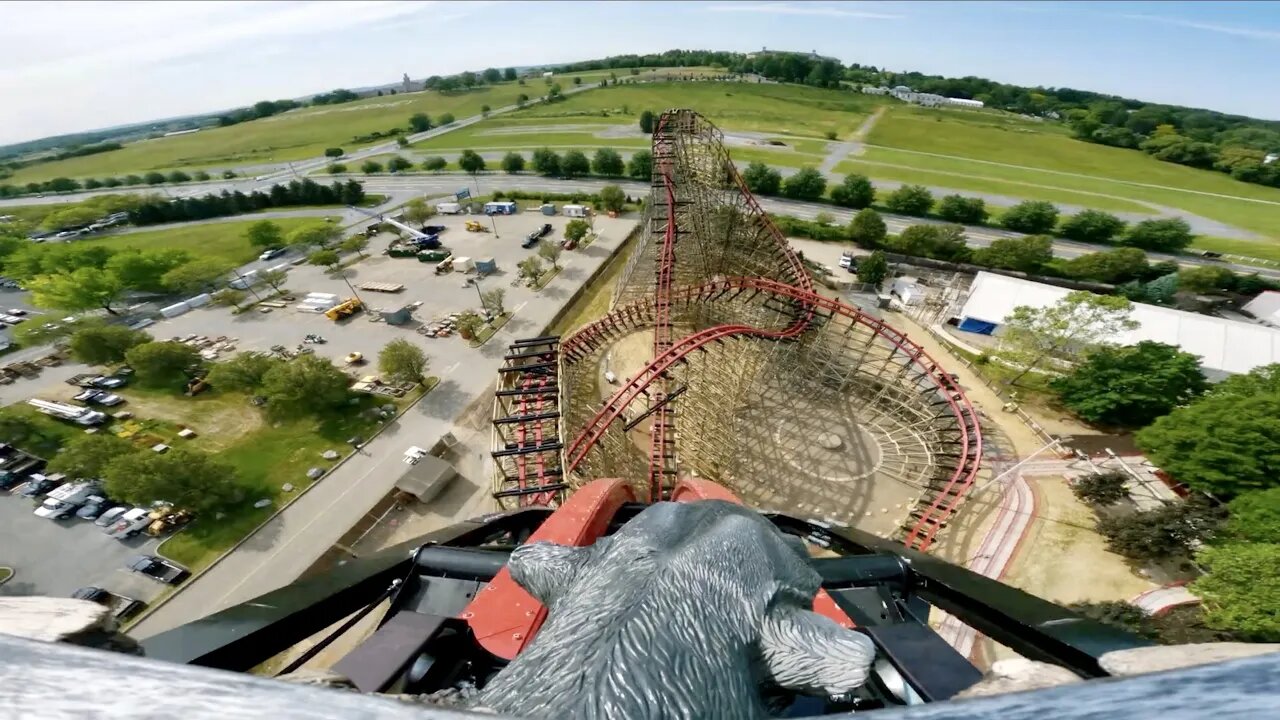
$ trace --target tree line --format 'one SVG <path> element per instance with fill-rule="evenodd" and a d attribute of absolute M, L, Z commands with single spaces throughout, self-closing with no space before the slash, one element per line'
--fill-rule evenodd
<path fill-rule="evenodd" d="M 323 185 L 307 179 L 272 185 L 265 193 L 257 190 L 247 194 L 239 191 L 231 192 L 225 190 L 220 193 L 173 200 L 161 197 L 151 197 L 129 210 L 130 222 L 138 226 L 206 219 L 248 213 L 275 207 L 318 205 L 358 205 L 365 197 L 363 185 L 354 180 Z"/>
<path fill-rule="evenodd" d="M 207 181 L 213 179 L 208 172 L 201 170 L 190 173 L 180 170 L 174 170 L 167 173 L 151 171 L 141 175 L 131 174 L 120 177 L 89 178 L 82 181 L 70 178 L 61 177 L 41 182 L 29 182 L 24 185 L 0 184 L 0 198 L 11 197 L 40 193 L 74 192 L 80 190 L 91 190 L 103 188 L 130 187 L 143 185 L 156 186 L 167 184 Z M 227 170 L 220 174 L 223 179 L 232 179 L 238 176 L 236 172 Z"/>

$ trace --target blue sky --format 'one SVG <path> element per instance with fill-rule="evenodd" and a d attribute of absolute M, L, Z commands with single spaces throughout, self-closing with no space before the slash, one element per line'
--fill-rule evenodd
<path fill-rule="evenodd" d="M 1075 87 L 1280 120 L 1280 3 L 828 2 L 458 2 L 440 2 L 16 3 L 0 4 L 0 68 L 0 144 L 125 123 L 238 107 L 260 99 L 293 97 L 332 89 L 394 82 L 406 71 L 415 78 L 494 66 L 542 64 L 676 48 L 752 51 L 761 47 L 817 51 L 849 62 L 959 76 L 971 74 L 1018 84 Z"/>

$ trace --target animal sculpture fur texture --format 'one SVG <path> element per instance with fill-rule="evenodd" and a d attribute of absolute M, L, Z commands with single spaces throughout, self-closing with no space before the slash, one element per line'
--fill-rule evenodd
<path fill-rule="evenodd" d="M 720 500 L 691 503 L 658 503 L 644 510 L 614 535 L 582 548 L 537 543 L 516 549 L 508 565 L 514 580 L 549 609 L 548 617 L 533 642 L 485 688 L 476 704 L 485 709 L 531 718 L 651 719 L 682 718 L 756 718 L 769 716 L 765 696 L 782 689 L 809 694 L 842 695 L 864 683 L 875 653 L 871 640 L 809 610 L 819 587 L 819 576 L 808 566 L 802 543 L 777 531 L 766 519 L 743 507 Z"/>

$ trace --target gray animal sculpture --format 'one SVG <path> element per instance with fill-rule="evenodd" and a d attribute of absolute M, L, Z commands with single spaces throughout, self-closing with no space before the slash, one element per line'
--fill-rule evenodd
<path fill-rule="evenodd" d="M 837 696 L 852 691 L 864 683 L 875 655 L 871 640 L 810 610 L 821 579 L 807 563 L 802 543 L 781 533 L 757 513 L 728 502 L 711 500 L 692 503 L 658 503 L 645 509 L 615 534 L 584 548 L 539 543 L 523 546 L 513 552 L 508 567 L 514 580 L 548 608 L 548 618 L 531 644 L 489 683 L 477 700 L 479 708 L 531 718 L 655 719 L 662 718 L 756 718 L 769 716 L 765 697 L 783 689 L 807 694 Z"/>

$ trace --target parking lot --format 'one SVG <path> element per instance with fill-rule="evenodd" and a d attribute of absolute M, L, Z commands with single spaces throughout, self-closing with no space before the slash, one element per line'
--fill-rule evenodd
<path fill-rule="evenodd" d="M 20 485 L 9 492 L 0 492 L 0 564 L 14 568 L 16 575 L 0 587 L 0 595 L 43 595 L 66 598 L 83 586 L 96 586 L 143 601 L 149 601 L 163 589 L 161 584 L 125 569 L 126 562 L 138 554 L 151 553 L 159 541 L 144 534 L 122 542 L 109 537 L 91 521 L 79 519 L 50 520 L 34 516 L 35 501 L 18 496 Z"/>
<path fill-rule="evenodd" d="M 361 352 L 370 362 L 362 373 L 376 373 L 376 357 L 381 348 L 392 339 L 405 338 L 422 345 L 431 358 L 431 373 L 465 372 L 466 362 L 476 351 L 457 335 L 445 338 L 429 338 L 415 332 L 416 327 L 452 313 L 481 308 L 476 284 L 467 282 L 477 274 L 456 272 L 436 276 L 434 263 L 421 263 L 412 258 L 393 258 L 381 254 L 396 236 L 386 231 L 371 240 L 367 258 L 336 274 L 319 267 L 302 265 L 291 268 L 286 286 L 296 300 L 268 313 L 250 311 L 235 315 L 225 308 L 203 307 L 147 328 L 158 340 L 193 335 L 237 337 L 236 350 L 268 351 L 274 345 L 295 349 L 307 334 L 322 335 L 328 343 L 305 346 L 340 363 L 351 352 Z M 498 232 L 467 232 L 463 227 L 468 216 L 436 216 L 429 223 L 447 226 L 439 238 L 456 256 L 477 259 L 494 258 L 499 271 L 478 281 L 480 292 L 500 288 L 505 291 L 504 308 L 514 314 L 507 327 L 514 335 L 539 333 L 542 323 L 523 318 L 520 311 L 536 296 L 565 302 L 587 276 L 574 262 L 577 250 L 564 252 L 559 261 L 563 269 L 546 288 L 537 292 L 511 283 L 517 278 L 516 264 L 536 251 L 521 248 L 521 240 L 547 222 L 554 226 L 548 238 L 558 242 L 569 218 L 527 212 L 494 218 Z M 349 282 L 368 310 L 338 324 L 319 314 L 295 309 L 308 292 L 325 292 L 347 298 L 353 294 Z M 611 249 L 630 229 L 636 220 L 597 218 L 594 226 Z M 407 326 L 390 326 L 378 320 L 378 310 L 394 310 L 417 302 L 422 304 L 413 311 L 414 322 Z M 384 293 L 358 289 L 366 281 L 404 284 L 402 292 Z M 487 229 L 490 221 L 480 216 Z M 599 252 L 594 246 L 584 252 Z"/>

